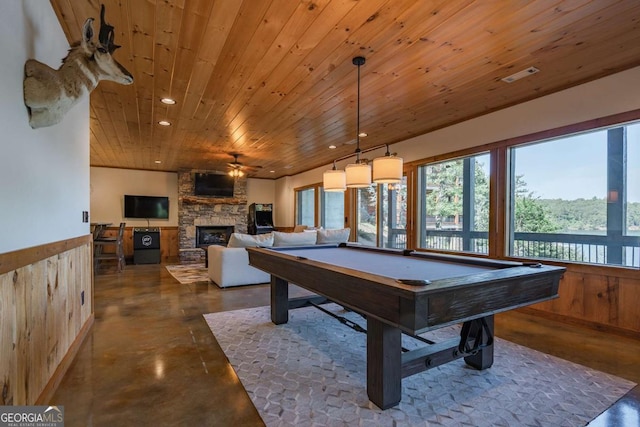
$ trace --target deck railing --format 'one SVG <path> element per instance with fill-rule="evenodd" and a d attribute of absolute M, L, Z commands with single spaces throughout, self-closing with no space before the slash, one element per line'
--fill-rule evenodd
<path fill-rule="evenodd" d="M 543 258 L 586 263 L 609 265 L 620 265 L 628 267 L 640 267 L 640 236 L 623 236 L 613 239 L 605 235 L 542 233 L 525 233 L 519 232 L 514 234 L 511 254 L 515 256 L 529 258 Z M 428 249 L 437 249 L 451 251 L 469 251 L 477 253 L 488 254 L 488 232 L 478 232 L 474 231 L 465 233 L 455 230 L 426 230 L 425 238 L 420 247 Z M 390 235 L 390 247 L 401 248 L 406 248 L 406 233 L 404 229 L 392 229 Z"/>

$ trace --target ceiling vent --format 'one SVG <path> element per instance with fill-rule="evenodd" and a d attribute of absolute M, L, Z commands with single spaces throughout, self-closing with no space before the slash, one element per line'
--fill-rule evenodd
<path fill-rule="evenodd" d="M 530 67 L 526 69 L 501 79 L 503 81 L 507 83 L 511 83 L 515 81 L 523 78 L 529 75 L 531 75 L 539 72 L 540 70 L 534 67 Z"/>

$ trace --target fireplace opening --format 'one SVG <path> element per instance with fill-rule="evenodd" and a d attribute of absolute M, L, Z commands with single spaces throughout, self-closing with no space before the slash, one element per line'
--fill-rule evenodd
<path fill-rule="evenodd" d="M 234 226 L 196 226 L 196 247 L 199 247 L 213 245 L 219 245 L 226 246 L 231 235 L 234 231 Z"/>

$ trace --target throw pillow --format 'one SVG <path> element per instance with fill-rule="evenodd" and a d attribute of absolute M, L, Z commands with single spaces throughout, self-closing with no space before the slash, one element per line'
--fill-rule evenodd
<path fill-rule="evenodd" d="M 317 231 L 309 232 L 302 232 L 292 233 L 280 232 L 274 231 L 274 242 L 273 246 L 302 246 L 315 245 L 317 237 L 316 238 Z"/>
<path fill-rule="evenodd" d="M 350 233 L 350 228 L 345 228 L 343 229 L 321 229 L 317 231 L 317 244 L 332 244 L 347 243 Z"/>
<path fill-rule="evenodd" d="M 273 233 L 269 233 L 257 235 L 252 235 L 240 233 L 232 233 L 232 234 L 226 247 L 255 247 L 260 246 L 265 247 L 269 247 L 273 246 L 274 240 Z"/>

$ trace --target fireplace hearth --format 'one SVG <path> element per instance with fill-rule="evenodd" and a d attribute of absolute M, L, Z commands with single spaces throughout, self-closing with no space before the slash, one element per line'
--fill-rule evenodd
<path fill-rule="evenodd" d="M 234 226 L 196 226 L 196 239 L 195 246 L 198 247 L 213 245 L 219 245 L 226 246 L 232 233 L 234 232 Z"/>

